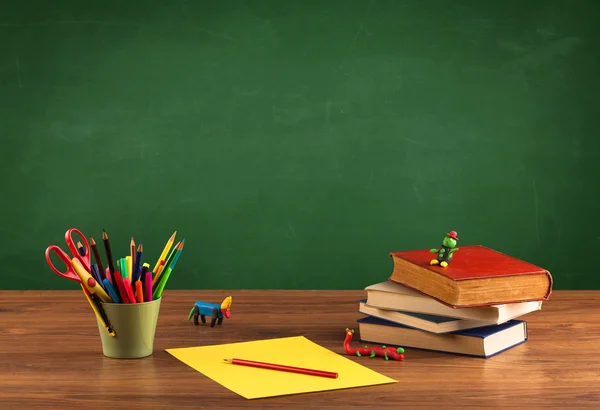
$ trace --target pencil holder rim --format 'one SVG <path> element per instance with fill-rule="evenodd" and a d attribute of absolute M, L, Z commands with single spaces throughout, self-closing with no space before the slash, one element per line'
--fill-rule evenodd
<path fill-rule="evenodd" d="M 110 306 L 119 306 L 119 308 L 125 308 L 130 307 L 132 308 L 141 306 L 146 305 L 148 305 L 159 302 L 162 300 L 162 296 L 158 298 L 148 302 L 134 303 L 122 303 L 106 302 L 102 302 L 101 300 L 100 304 L 103 306 L 109 305 Z"/>

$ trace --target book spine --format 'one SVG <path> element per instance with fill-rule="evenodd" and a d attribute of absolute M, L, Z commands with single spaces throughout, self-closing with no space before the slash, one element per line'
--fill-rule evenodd
<path fill-rule="evenodd" d="M 546 293 L 544 300 L 548 300 L 552 292 L 553 284 L 553 278 L 550 272 L 548 271 L 546 271 L 546 275 L 548 276 L 549 282 L 549 286 Z"/>

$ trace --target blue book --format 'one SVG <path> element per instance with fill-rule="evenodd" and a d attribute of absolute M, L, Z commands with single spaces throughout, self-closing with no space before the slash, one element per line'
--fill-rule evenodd
<path fill-rule="evenodd" d="M 528 339 L 527 323 L 523 320 L 513 320 L 497 325 L 491 325 L 441 334 L 426 332 L 379 318 L 368 316 L 358 320 L 360 339 L 363 343 L 375 343 L 390 346 L 400 346 L 404 348 L 411 348 L 487 358 L 523 343 Z"/>
<path fill-rule="evenodd" d="M 487 326 L 491 323 L 478 320 L 470 319 L 463 319 L 452 317 L 414 312 L 395 310 L 381 309 L 368 305 L 366 300 L 359 300 L 359 312 L 368 316 L 371 316 L 386 320 L 413 328 L 435 333 L 447 333 L 465 329 Z"/>

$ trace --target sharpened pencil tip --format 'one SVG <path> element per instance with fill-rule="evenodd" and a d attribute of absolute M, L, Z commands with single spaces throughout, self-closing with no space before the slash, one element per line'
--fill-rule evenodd
<path fill-rule="evenodd" d="M 223 359 L 225 362 L 230 363 L 231 363 L 231 359 Z"/>

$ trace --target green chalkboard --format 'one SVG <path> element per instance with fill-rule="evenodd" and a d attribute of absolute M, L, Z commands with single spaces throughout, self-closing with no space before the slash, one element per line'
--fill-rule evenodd
<path fill-rule="evenodd" d="M 447 230 L 457 230 L 462 244 L 482 244 L 548 268 L 555 276 L 555 289 L 600 288 L 596 258 L 600 240 L 600 222 L 596 215 L 600 194 L 599 96 L 600 92 L 599 1 L 478 1 L 474 0 L 254 1 L 13 1 L 0 4 L 0 120 L 2 188 L 0 265 L 2 289 L 77 289 L 76 284 L 56 277 L 45 263 L 44 250 L 50 244 L 64 245 L 64 231 L 74 226 L 99 240 L 103 229 L 109 233 L 116 257 L 126 256 L 130 237 L 141 243 L 152 266 L 174 229 L 187 244 L 167 288 L 267 288 L 334 289 L 359 288 L 387 278 L 392 268 L 388 252 L 438 246 Z"/>

